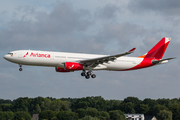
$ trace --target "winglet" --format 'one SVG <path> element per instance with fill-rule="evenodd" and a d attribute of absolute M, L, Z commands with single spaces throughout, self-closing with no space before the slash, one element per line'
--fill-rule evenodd
<path fill-rule="evenodd" d="M 132 49 L 127 52 L 130 53 L 134 52 L 136 48 L 132 48 Z"/>

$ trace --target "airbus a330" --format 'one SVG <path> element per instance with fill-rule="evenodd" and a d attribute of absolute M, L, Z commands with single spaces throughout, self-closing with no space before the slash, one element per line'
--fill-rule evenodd
<path fill-rule="evenodd" d="M 135 48 L 132 49 L 127 52 L 121 54 L 111 55 L 107 55 L 85 54 L 76 53 L 58 52 L 42 51 L 30 50 L 19 50 L 10 52 L 4 56 L 4 59 L 14 63 L 19 64 L 19 71 L 23 71 L 22 66 L 23 65 L 42 66 L 55 67 L 56 72 L 70 72 L 82 70 L 81 76 L 83 76 L 87 79 L 91 78 L 95 78 L 97 76 L 92 71 L 99 70 L 119 71 L 123 71 L 134 70 L 149 67 L 160 64 L 169 62 L 167 61 L 174 58 L 170 58 L 162 59 L 162 58 L 170 41 L 170 38 L 166 38 L 164 37 L 148 52 L 145 54 L 141 56 L 135 57 L 130 57 L 124 56 L 133 53 L 135 49 Z"/>

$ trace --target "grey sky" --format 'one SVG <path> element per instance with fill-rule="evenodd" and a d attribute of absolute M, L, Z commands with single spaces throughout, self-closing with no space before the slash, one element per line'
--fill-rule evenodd
<path fill-rule="evenodd" d="M 19 97 L 38 97 L 36 96 L 61 98 L 64 97 L 72 97 L 101 96 L 107 99 L 124 99 L 125 97 L 132 96 L 142 99 L 147 98 L 179 98 L 178 90 L 180 90 L 179 86 L 180 82 L 178 78 L 180 77 L 179 55 L 180 47 L 179 33 L 180 31 L 180 16 L 179 14 L 180 2 L 174 0 L 170 3 L 168 0 L 157 2 L 159 1 L 145 1 L 141 0 L 133 1 L 129 0 L 125 1 L 121 0 L 98 0 L 85 1 L 77 0 L 78 1 L 70 0 L 47 1 L 42 0 L 38 1 L 18 1 L 9 0 L 12 2 L 7 2 L 3 1 L 0 6 L 0 71 L 0 98 L 5 99 L 15 99 Z M 4 60 L 3 55 L 11 51 L 21 49 L 49 50 L 50 51 L 77 52 L 83 53 L 106 54 L 114 54 L 124 52 L 134 47 L 137 48 L 135 52 L 128 56 L 139 56 L 144 54 L 156 44 L 162 37 L 171 37 L 172 39 L 164 56 L 164 58 L 169 57 L 177 57 L 177 59 L 173 60 L 166 64 L 140 70 L 121 72 L 95 71 L 97 78 L 87 80 L 83 77 L 80 76 L 81 71 L 70 73 L 56 73 L 55 68 L 41 67 L 23 66 L 23 72 L 18 71 L 19 66 Z"/>

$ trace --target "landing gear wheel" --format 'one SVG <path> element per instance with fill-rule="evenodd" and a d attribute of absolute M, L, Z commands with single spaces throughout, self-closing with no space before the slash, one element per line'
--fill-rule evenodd
<path fill-rule="evenodd" d="M 91 77 L 88 75 L 86 75 L 85 78 L 88 79 Z"/>
<path fill-rule="evenodd" d="M 19 71 L 20 71 L 24 70 L 22 68 L 22 66 L 23 65 L 19 64 L 19 68 L 20 66 Z"/>
<path fill-rule="evenodd" d="M 86 71 L 84 69 L 81 74 L 81 76 L 85 76 L 86 75 Z"/>
<path fill-rule="evenodd" d="M 81 76 L 85 76 L 85 72 L 83 72 L 82 71 Z"/>
<path fill-rule="evenodd" d="M 91 75 L 91 74 L 90 70 L 88 73 L 87 71 L 87 75 Z"/>
<path fill-rule="evenodd" d="M 20 68 L 19 67 L 19 71 L 22 71 L 24 69 Z"/>
<path fill-rule="evenodd" d="M 94 78 L 97 76 L 94 74 L 92 74 L 91 77 Z"/>
<path fill-rule="evenodd" d="M 19 71 L 20 71 L 24 70 L 22 68 L 22 66 L 23 65 L 19 64 L 19 68 L 20 66 Z"/>

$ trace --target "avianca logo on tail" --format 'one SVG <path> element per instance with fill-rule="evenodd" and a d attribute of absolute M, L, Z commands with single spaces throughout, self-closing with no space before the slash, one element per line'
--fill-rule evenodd
<path fill-rule="evenodd" d="M 29 55 L 31 56 L 29 57 L 36 57 L 49 58 L 51 57 L 50 54 L 46 54 L 34 53 L 32 51 L 30 55 L 29 52 L 28 52 L 22 57 L 25 57 Z"/>

